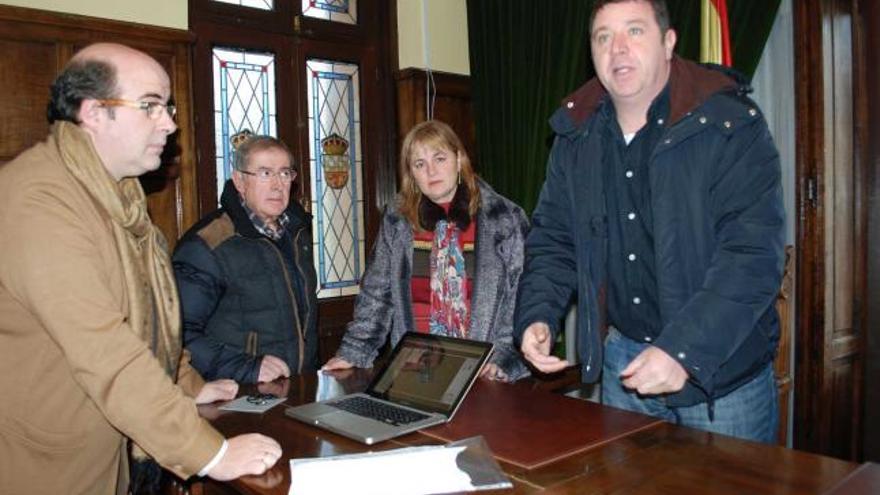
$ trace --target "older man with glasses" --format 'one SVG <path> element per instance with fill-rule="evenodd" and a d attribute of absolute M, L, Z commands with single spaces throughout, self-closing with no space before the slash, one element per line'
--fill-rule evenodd
<path fill-rule="evenodd" d="M 182 304 L 185 346 L 191 353 L 194 367 L 211 379 L 230 378 L 242 383 L 262 383 L 315 369 L 317 364 L 316 301 L 316 277 L 311 254 L 311 218 L 302 207 L 290 199 L 291 185 L 296 176 L 290 151 L 284 143 L 270 136 L 239 135 L 233 138 L 236 147 L 232 178 L 227 181 L 221 197 L 221 208 L 203 218 L 184 235 L 172 258 Z"/>

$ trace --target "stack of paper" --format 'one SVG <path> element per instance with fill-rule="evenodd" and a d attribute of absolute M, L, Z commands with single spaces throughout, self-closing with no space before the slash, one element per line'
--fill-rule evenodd
<path fill-rule="evenodd" d="M 413 495 L 471 491 L 494 488 L 504 488 L 512 486 L 499 470 L 491 455 L 473 454 L 488 458 L 489 470 L 493 475 L 491 484 L 485 483 L 487 469 L 484 465 L 479 467 L 476 486 L 471 476 L 459 466 L 474 466 L 473 459 L 466 460 L 458 456 L 470 447 L 466 442 L 455 445 L 406 448 L 380 452 L 319 458 L 295 459 L 290 460 L 291 482 L 290 495 L 320 495 L 349 493 L 387 495 Z M 477 438 L 479 445 L 484 447 L 483 439 Z M 471 451 L 480 452 L 477 448 Z"/>

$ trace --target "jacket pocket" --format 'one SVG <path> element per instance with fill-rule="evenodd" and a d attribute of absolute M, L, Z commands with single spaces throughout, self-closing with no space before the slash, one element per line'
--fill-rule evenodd
<path fill-rule="evenodd" d="M 81 430 L 65 432 L 58 432 L 48 431 L 17 418 L 9 417 L 0 424 L 0 429 L 17 438 L 30 447 L 37 451 L 52 454 L 63 454 L 75 452 L 84 447 L 87 442 L 90 428 L 85 428 Z"/>

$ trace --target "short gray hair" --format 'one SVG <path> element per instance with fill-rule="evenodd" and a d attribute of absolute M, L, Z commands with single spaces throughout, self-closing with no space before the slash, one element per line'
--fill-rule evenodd
<path fill-rule="evenodd" d="M 239 145 L 234 154 L 233 165 L 233 169 L 241 171 L 245 170 L 249 160 L 253 153 L 273 148 L 277 148 L 283 150 L 287 155 L 291 168 L 294 164 L 294 157 L 287 145 L 281 140 L 271 136 L 265 135 L 254 135 L 249 137 Z"/>

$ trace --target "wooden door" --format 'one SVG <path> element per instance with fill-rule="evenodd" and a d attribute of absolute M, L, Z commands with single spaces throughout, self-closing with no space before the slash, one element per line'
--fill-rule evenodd
<path fill-rule="evenodd" d="M 854 460 L 860 456 L 863 415 L 863 384 L 866 293 L 865 138 L 864 82 L 860 39 L 859 0 L 809 0 L 795 2 L 797 130 L 797 271 L 796 360 L 794 438 L 794 447 Z"/>
<path fill-rule="evenodd" d="M 866 77 L 868 120 L 867 134 L 869 151 L 867 160 L 868 176 L 868 256 L 867 269 L 868 277 L 867 288 L 869 296 L 867 298 L 867 346 L 865 380 L 865 417 L 863 438 L 864 442 L 864 461 L 880 462 L 880 423 L 869 419 L 880 418 L 880 304 L 876 295 L 880 289 L 880 2 L 868 1 L 861 4 L 861 18 L 865 35 L 862 39 L 865 58 Z"/>

